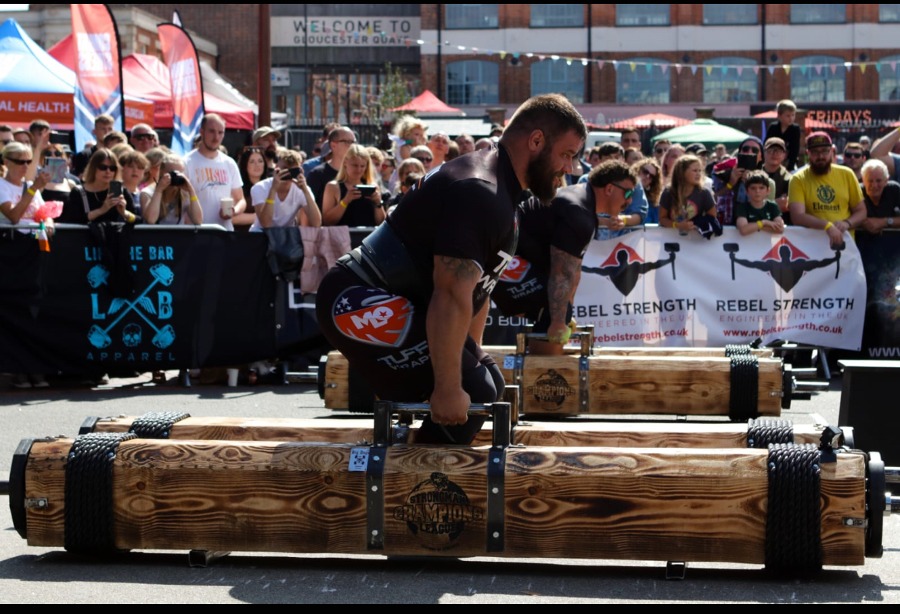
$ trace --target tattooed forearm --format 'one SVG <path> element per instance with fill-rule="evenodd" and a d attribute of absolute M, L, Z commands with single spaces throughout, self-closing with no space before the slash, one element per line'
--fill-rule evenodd
<path fill-rule="evenodd" d="M 564 321 L 568 303 L 572 300 L 580 278 L 581 258 L 576 257 L 554 247 L 551 247 L 551 268 L 548 283 L 548 304 L 551 321 Z"/>

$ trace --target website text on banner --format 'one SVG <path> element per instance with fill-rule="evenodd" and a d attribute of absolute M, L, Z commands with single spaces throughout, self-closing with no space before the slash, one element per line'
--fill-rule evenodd
<path fill-rule="evenodd" d="M 735 228 L 725 228 L 722 236 L 708 240 L 699 235 L 682 237 L 668 229 L 652 227 L 607 241 L 593 241 L 583 259 L 582 278 L 575 297 L 575 317 L 580 325 L 594 325 L 595 344 L 617 346 L 720 346 L 751 343 L 760 337 L 765 345 L 780 340 L 826 347 L 860 350 L 866 307 L 866 282 L 859 251 L 849 236 L 844 250 L 834 251 L 820 231 L 790 226 L 783 235 L 756 233 L 742 237 Z"/>

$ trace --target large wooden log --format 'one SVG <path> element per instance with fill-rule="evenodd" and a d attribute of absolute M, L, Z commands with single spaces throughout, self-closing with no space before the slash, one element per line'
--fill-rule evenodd
<path fill-rule="evenodd" d="M 630 422 L 571 421 L 561 422 L 519 422 L 512 431 L 512 443 L 517 445 L 540 446 L 667 447 L 680 448 L 765 448 L 768 442 L 807 444 L 819 444 L 826 426 L 822 425 L 792 424 L 788 421 L 760 419 L 745 423 Z M 357 444 L 374 442 L 373 419 L 331 420 L 186 416 L 173 422 L 159 438 L 188 440 L 288 441 L 292 442 Z M 126 433 L 134 427 L 139 436 L 148 437 L 140 426 L 147 417 L 119 416 L 86 418 L 79 434 L 96 433 Z M 489 420 L 472 445 L 490 445 L 492 424 Z M 407 442 L 415 444 L 419 421 L 410 424 Z M 853 448 L 852 428 L 845 428 L 846 446 Z"/>
<path fill-rule="evenodd" d="M 531 416 L 560 416 L 604 414 L 732 415 L 733 358 L 723 356 L 639 354 L 594 354 L 585 358 L 588 366 L 585 373 L 580 355 L 549 356 L 497 354 L 495 358 L 503 371 L 507 384 L 520 384 L 522 389 L 520 413 Z M 325 407 L 334 410 L 371 411 L 372 389 L 357 375 L 352 373 L 345 356 L 333 350 L 325 359 L 322 393 Z M 783 397 L 791 392 L 784 387 L 784 365 L 780 358 L 756 357 L 757 369 L 755 416 L 780 416 Z M 521 359 L 521 368 L 516 367 L 516 359 Z"/>
<path fill-rule="evenodd" d="M 813 452 L 816 488 L 788 489 L 788 497 L 800 496 L 800 501 L 782 500 L 772 482 L 790 466 L 781 462 L 773 473 L 772 450 L 605 448 L 391 446 L 387 447 L 270 442 L 122 439 L 96 468 L 80 464 L 76 439 L 24 440 L 16 454 L 24 459 L 10 475 L 11 492 L 23 491 L 23 500 L 11 497 L 10 505 L 17 529 L 30 546 L 97 552 L 138 549 L 368 554 L 466 557 L 484 555 L 503 557 L 755 563 L 804 574 L 826 565 L 863 565 L 866 557 L 866 454 L 841 449 L 830 463 Z M 815 522 L 795 522 L 801 508 L 812 511 Z M 813 548 L 793 552 L 790 543 L 814 540 Z M 782 520 L 793 521 L 797 531 L 777 532 Z M 87 492 L 106 480 L 109 492 Z M 94 502 L 107 499 L 108 505 L 91 514 Z"/>

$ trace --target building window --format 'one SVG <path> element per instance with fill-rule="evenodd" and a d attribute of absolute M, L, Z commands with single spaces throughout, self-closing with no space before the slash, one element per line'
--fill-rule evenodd
<path fill-rule="evenodd" d="M 885 23 L 896 22 L 900 22 L 900 4 L 879 4 L 879 21 Z"/>
<path fill-rule="evenodd" d="M 741 4 L 721 5 L 703 4 L 703 25 L 753 25 L 758 23 L 757 8 L 757 4 Z"/>
<path fill-rule="evenodd" d="M 499 100 L 499 69 L 497 63 L 475 60 L 463 61 L 451 62 L 447 64 L 447 104 L 455 105 L 497 104 Z"/>
<path fill-rule="evenodd" d="M 616 4 L 616 26 L 666 26 L 670 25 L 670 4 L 665 4 L 632 5 Z"/>
<path fill-rule="evenodd" d="M 670 71 L 663 72 L 662 66 L 668 63 L 658 58 L 640 57 L 617 62 L 617 74 L 616 78 L 617 90 L 616 97 L 617 103 L 645 103 L 666 104 L 670 102 Z"/>
<path fill-rule="evenodd" d="M 792 4 L 790 11 L 790 22 L 793 24 L 823 24 L 846 23 L 846 4 L 835 4 L 831 5 L 823 4 Z"/>
<path fill-rule="evenodd" d="M 498 4 L 445 4 L 446 16 L 446 29 L 475 29 L 498 28 Z"/>
<path fill-rule="evenodd" d="M 791 99 L 795 102 L 801 103 L 822 102 L 841 102 L 845 100 L 845 91 L 846 71 L 842 58 L 834 56 L 823 56 L 817 55 L 800 57 L 793 60 L 790 74 L 791 82 Z"/>
<path fill-rule="evenodd" d="M 880 60 L 879 79 L 879 100 L 884 101 L 895 101 L 900 100 L 900 55 L 886 56 Z"/>
<path fill-rule="evenodd" d="M 546 59 L 531 64 L 531 96 L 549 93 L 560 93 L 566 96 L 572 103 L 584 103 L 584 84 L 586 67 L 579 61 L 571 61 Z"/>
<path fill-rule="evenodd" d="M 755 102 L 757 98 L 758 77 L 754 69 L 755 63 L 751 60 L 739 57 L 720 57 L 711 59 L 704 63 L 711 68 L 703 70 L 703 102 L 708 103 L 747 102 Z"/>
<path fill-rule="evenodd" d="M 553 27 L 584 27 L 584 4 L 562 4 L 558 5 L 542 4 L 531 4 L 531 9 L 530 26 L 534 28 Z"/>

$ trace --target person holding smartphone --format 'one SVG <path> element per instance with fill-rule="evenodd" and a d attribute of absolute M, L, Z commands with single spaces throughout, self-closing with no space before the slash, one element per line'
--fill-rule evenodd
<path fill-rule="evenodd" d="M 374 168 L 370 157 L 365 147 L 354 143 L 345 156 L 337 177 L 326 185 L 323 196 L 322 209 L 323 225 L 329 226 L 342 225 L 353 227 L 376 227 L 384 221 L 386 214 L 381 201 L 381 194 L 376 185 Z"/>
<path fill-rule="evenodd" d="M 119 171 L 118 159 L 110 149 L 99 148 L 91 157 L 85 170 L 83 184 L 72 191 L 64 205 L 62 214 L 56 221 L 60 223 L 85 224 L 93 222 L 123 222 L 134 223 L 139 221 L 131 195 L 124 191 Z"/>
<path fill-rule="evenodd" d="M 719 221 L 722 225 L 734 226 L 736 221 L 734 213 L 738 204 L 746 206 L 750 203 L 744 179 L 750 171 L 762 169 L 764 163 L 763 144 L 761 140 L 754 136 L 748 136 L 739 146 L 737 155 L 717 164 L 714 168 L 712 189 L 716 199 L 716 214 Z M 770 179 L 770 192 L 767 199 L 775 200 L 775 182 Z"/>
<path fill-rule="evenodd" d="M 250 228 L 250 232 L 262 232 L 263 228 L 305 226 L 318 227 L 322 225 L 322 216 L 302 169 L 302 159 L 299 152 L 280 147 L 277 151 L 278 161 L 271 177 L 261 180 L 251 188 L 251 199 L 257 217 Z"/>
<path fill-rule="evenodd" d="M 41 153 L 40 168 L 48 172 L 50 179 L 41 191 L 44 202 L 55 201 L 66 202 L 73 189 L 77 188 L 77 183 L 68 176 L 69 166 L 68 156 L 61 144 L 49 144 Z"/>

